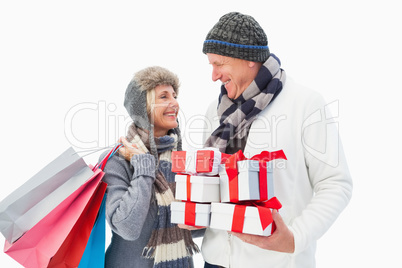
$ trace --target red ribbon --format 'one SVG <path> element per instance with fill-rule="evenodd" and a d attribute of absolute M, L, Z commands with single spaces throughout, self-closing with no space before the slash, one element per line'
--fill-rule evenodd
<path fill-rule="evenodd" d="M 215 158 L 217 158 L 216 154 L 215 156 L 215 151 L 211 150 L 197 150 L 196 161 L 196 172 L 199 173 L 207 173 L 212 172 L 214 164 Z M 229 154 L 221 153 L 221 160 L 219 164 L 222 164 L 226 162 L 226 161 L 230 156 Z"/>
<path fill-rule="evenodd" d="M 230 229 L 234 232 L 242 232 L 244 224 L 244 220 L 246 207 L 245 205 L 235 205 L 232 222 L 232 229 Z"/>
<path fill-rule="evenodd" d="M 232 222 L 232 232 L 241 232 L 243 231 L 245 212 L 247 206 L 253 206 L 257 207 L 259 214 L 262 230 L 265 230 L 271 223 L 273 224 L 272 229 L 273 233 L 276 228 L 273 221 L 271 209 L 275 209 L 279 210 L 282 206 L 278 199 L 274 197 L 264 202 L 254 202 L 248 201 L 237 204 L 235 206 Z"/>
<path fill-rule="evenodd" d="M 186 167 L 186 151 L 172 151 L 172 172 L 184 172 Z"/>
<path fill-rule="evenodd" d="M 190 179 L 191 181 L 191 175 L 187 175 L 186 180 L 186 185 L 187 197 L 187 201 L 191 201 L 191 184 Z"/>
<path fill-rule="evenodd" d="M 211 172 L 213 168 L 214 158 L 214 151 L 210 150 L 197 150 L 196 159 L 196 172 L 199 173 L 206 173 Z"/>
<path fill-rule="evenodd" d="M 282 150 L 272 152 L 264 151 L 250 158 L 250 160 L 258 160 L 260 169 L 259 176 L 260 200 L 268 200 L 267 177 L 267 166 L 266 162 L 276 159 L 287 159 L 283 151 Z M 226 172 L 228 176 L 229 184 L 229 194 L 230 202 L 236 203 L 239 202 L 238 197 L 238 176 L 237 161 L 248 160 L 243 153 L 241 149 L 238 152 L 232 155 L 226 160 L 225 165 Z"/>
<path fill-rule="evenodd" d="M 185 202 L 185 225 L 188 225 L 195 226 L 195 220 L 196 212 L 195 214 L 196 203 L 190 202 Z"/>
<path fill-rule="evenodd" d="M 231 155 L 230 154 L 222 153 L 221 154 L 221 163 L 219 164 L 225 164 L 225 163 L 227 160 Z"/>

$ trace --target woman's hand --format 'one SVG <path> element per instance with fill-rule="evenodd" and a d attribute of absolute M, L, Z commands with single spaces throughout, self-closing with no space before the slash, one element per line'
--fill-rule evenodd
<path fill-rule="evenodd" d="M 120 143 L 124 144 L 123 145 L 118 151 L 127 161 L 130 161 L 133 156 L 134 155 L 145 154 L 145 152 L 139 148 L 138 147 L 137 145 L 129 142 L 127 140 L 125 137 L 120 137 L 119 142 Z"/>

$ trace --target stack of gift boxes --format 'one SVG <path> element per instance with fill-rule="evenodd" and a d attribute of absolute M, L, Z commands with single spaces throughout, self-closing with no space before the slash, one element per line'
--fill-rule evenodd
<path fill-rule="evenodd" d="M 228 155 L 220 153 L 219 150 L 212 148 L 206 148 L 201 150 L 187 151 L 172 151 L 172 171 L 176 173 L 175 178 L 176 183 L 175 198 L 183 202 L 173 202 L 171 205 L 171 219 L 172 223 L 179 223 L 194 226 L 210 226 L 211 206 L 211 202 L 220 202 L 219 171 L 220 164 L 225 162 Z"/>
<path fill-rule="evenodd" d="M 273 178 L 273 168 L 271 160 L 280 158 L 287 159 L 282 151 L 270 153 L 265 151 L 247 160 L 241 151 L 231 155 L 224 154 L 213 148 L 205 148 L 201 150 L 189 151 L 176 151 L 172 153 L 172 171 L 177 173 L 175 178 L 176 184 L 175 196 L 178 201 L 171 203 L 171 222 L 193 226 L 204 226 L 217 229 L 267 236 L 271 235 L 275 228 L 271 215 L 272 209 L 279 209 L 281 205 L 274 195 Z"/>

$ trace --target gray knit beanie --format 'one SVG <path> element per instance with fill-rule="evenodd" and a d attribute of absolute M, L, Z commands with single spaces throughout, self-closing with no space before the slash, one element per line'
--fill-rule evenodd
<path fill-rule="evenodd" d="M 267 36 L 264 31 L 258 23 L 253 17 L 236 12 L 231 12 L 221 17 L 220 19 L 208 33 L 204 42 L 203 49 L 203 53 L 211 53 L 236 58 L 257 62 L 265 62 L 268 58 L 270 54 L 268 46 Z"/>

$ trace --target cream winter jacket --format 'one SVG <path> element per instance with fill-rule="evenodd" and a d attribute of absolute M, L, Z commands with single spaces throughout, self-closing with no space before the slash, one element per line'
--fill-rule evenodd
<path fill-rule="evenodd" d="M 275 194 L 284 207 L 279 212 L 294 235 L 295 243 L 295 252 L 291 254 L 269 251 L 243 242 L 236 237 L 230 235 L 225 231 L 207 229 L 202 243 L 202 254 L 206 262 L 226 267 L 237 268 L 251 267 L 300 268 L 304 267 L 311 268 L 315 267 L 315 258 L 316 242 L 331 226 L 350 200 L 352 191 L 352 181 L 348 169 L 342 146 L 339 138 L 336 120 L 337 103 L 332 103 L 335 112 L 333 117 L 329 111 L 329 107 L 318 93 L 302 87 L 288 77 L 282 91 L 274 101 L 263 110 L 252 124 L 244 152 L 246 157 L 250 157 L 264 150 L 273 151 L 282 149 L 287 156 L 287 160 L 275 160 L 274 177 L 274 188 Z M 217 100 L 209 106 L 206 116 L 211 124 L 204 141 L 220 123 L 217 114 Z M 345 238 L 339 238 L 341 243 Z"/>

